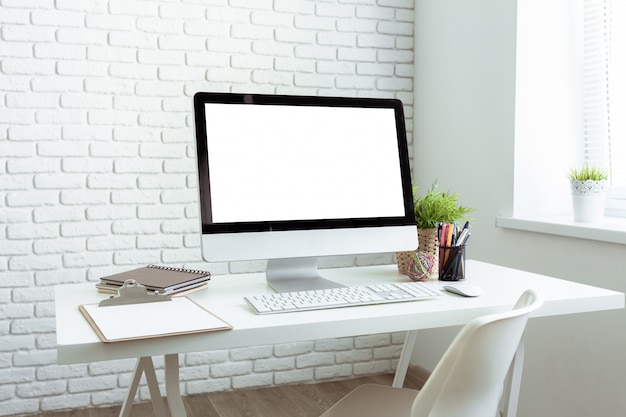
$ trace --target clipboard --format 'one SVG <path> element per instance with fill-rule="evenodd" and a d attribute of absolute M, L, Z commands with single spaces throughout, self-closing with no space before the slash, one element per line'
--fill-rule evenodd
<path fill-rule="evenodd" d="M 119 290 L 119 296 L 104 300 L 97 304 L 85 304 L 79 305 L 79 309 L 103 342 L 107 343 L 206 332 L 228 330 L 233 327 L 206 309 L 187 297 L 174 297 L 150 294 L 145 287 L 132 280 L 127 280 Z"/>

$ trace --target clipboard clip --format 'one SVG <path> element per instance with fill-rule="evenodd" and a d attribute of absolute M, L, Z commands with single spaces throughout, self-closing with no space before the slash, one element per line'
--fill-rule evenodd
<path fill-rule="evenodd" d="M 112 296 L 108 299 L 102 300 L 99 304 L 100 307 L 133 304 L 167 301 L 171 301 L 171 297 L 167 295 L 153 294 L 148 293 L 146 287 L 138 283 L 136 280 L 128 279 L 124 283 L 118 290 L 118 296 Z"/>

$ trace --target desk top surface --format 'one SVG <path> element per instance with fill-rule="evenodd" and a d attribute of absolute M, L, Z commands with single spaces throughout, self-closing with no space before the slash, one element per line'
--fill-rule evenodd
<path fill-rule="evenodd" d="M 617 292 L 476 261 L 468 260 L 466 267 L 467 281 L 484 289 L 484 295 L 473 299 L 451 294 L 439 298 L 411 302 L 265 315 L 255 315 L 244 301 L 243 296 L 271 292 L 265 282 L 265 274 L 245 274 L 213 276 L 207 289 L 193 293 L 188 296 L 233 326 L 233 330 L 210 333 L 173 336 L 154 339 L 103 344 L 78 309 L 78 305 L 97 302 L 109 296 L 97 292 L 93 283 L 64 285 L 55 287 L 58 363 L 64 364 L 210 350 L 301 341 L 462 325 L 475 317 L 509 309 L 525 289 L 533 288 L 545 303 L 533 316 L 538 317 L 624 308 L 624 294 Z M 325 278 L 347 285 L 360 285 L 372 283 L 408 281 L 407 277 L 398 273 L 395 265 L 329 269 L 319 271 Z M 439 288 L 445 283 L 431 280 L 428 285 Z"/>

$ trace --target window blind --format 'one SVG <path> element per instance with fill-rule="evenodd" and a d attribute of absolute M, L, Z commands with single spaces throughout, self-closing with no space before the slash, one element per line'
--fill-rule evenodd
<path fill-rule="evenodd" d="M 584 130 L 582 152 L 583 161 L 592 165 L 601 166 L 608 170 L 612 188 L 626 197 L 626 0 L 584 0 L 583 108 L 582 110 Z"/>

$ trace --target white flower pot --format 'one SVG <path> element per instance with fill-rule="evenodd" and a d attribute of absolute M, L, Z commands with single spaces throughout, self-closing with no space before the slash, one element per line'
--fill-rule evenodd
<path fill-rule="evenodd" d="M 572 180 L 571 185 L 574 221 L 589 223 L 599 222 L 603 219 L 606 197 L 606 190 L 608 183 L 606 180 L 597 181 L 591 180 L 584 181 Z"/>

